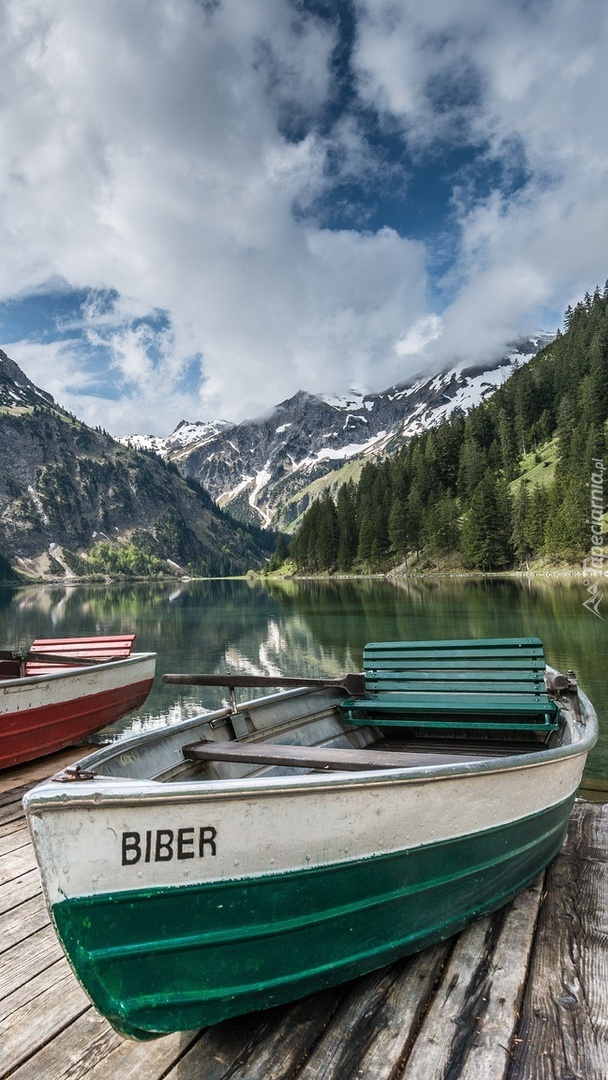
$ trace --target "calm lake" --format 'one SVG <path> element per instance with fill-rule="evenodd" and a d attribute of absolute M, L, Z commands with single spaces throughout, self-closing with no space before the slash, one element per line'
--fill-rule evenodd
<path fill-rule="evenodd" d="M 363 646 L 367 641 L 409 639 L 527 636 L 541 636 L 548 661 L 561 672 L 573 668 L 600 717 L 600 743 L 589 760 L 585 780 L 585 795 L 608 800 L 608 624 L 582 606 L 588 594 L 581 581 L 502 579 L 484 580 L 459 579 L 261 582 L 245 580 L 194 581 L 168 585 L 78 586 L 44 586 L 0 590 L 3 648 L 28 647 L 34 638 L 138 632 L 137 649 L 158 652 L 156 687 L 141 711 L 104 732 L 104 739 L 127 732 L 162 726 L 196 713 L 203 702 L 208 708 L 222 704 L 223 690 L 204 690 L 204 702 L 199 688 L 163 686 L 159 677 L 166 672 L 226 672 L 270 675 L 335 676 L 361 668 Z"/>

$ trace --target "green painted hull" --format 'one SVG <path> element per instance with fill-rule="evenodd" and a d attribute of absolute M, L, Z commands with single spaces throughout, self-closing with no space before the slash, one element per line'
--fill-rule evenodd
<path fill-rule="evenodd" d="M 125 892 L 64 900 L 52 909 L 57 930 L 76 973 L 98 1009 L 123 1033 L 142 1039 L 173 1031 L 195 1029 L 239 1014 L 285 1002 L 370 971 L 446 937 L 512 898 L 556 855 L 564 837 L 574 796 L 541 814 L 471 836 L 363 860 L 242 880 Z"/>

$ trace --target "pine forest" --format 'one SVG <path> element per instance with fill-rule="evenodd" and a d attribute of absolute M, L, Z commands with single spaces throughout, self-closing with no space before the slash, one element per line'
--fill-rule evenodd
<path fill-rule="evenodd" d="M 348 572 L 382 572 L 394 567 L 423 569 L 459 567 L 483 572 L 530 568 L 531 564 L 579 564 L 602 546 L 605 504 L 601 498 L 603 471 L 607 448 L 608 389 L 608 281 L 602 293 L 598 288 L 565 313 L 563 333 L 505 382 L 490 399 L 464 416 L 457 415 L 413 439 L 393 458 L 365 465 L 358 484 L 346 483 L 333 499 L 330 494 L 310 504 L 291 543 L 282 537 L 268 569 L 278 568 L 288 554 L 299 573 Z"/>

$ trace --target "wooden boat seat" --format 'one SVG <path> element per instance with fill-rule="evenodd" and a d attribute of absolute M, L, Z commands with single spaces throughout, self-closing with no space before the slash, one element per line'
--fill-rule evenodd
<path fill-rule="evenodd" d="M 340 702 L 341 713 L 350 723 L 388 726 L 478 730 L 551 731 L 557 728 L 557 705 L 549 698 L 544 681 L 545 661 L 542 642 L 537 638 L 507 638 L 502 639 L 369 643 L 364 650 L 365 695 Z"/>
<path fill-rule="evenodd" d="M 190 760 L 207 761 L 220 761 L 330 770 L 356 770 L 397 768 L 447 764 L 466 761 L 485 760 L 488 753 L 476 754 L 465 748 L 451 753 L 443 752 L 411 752 L 329 747 L 318 747 L 260 742 L 256 743 L 242 743 L 205 740 L 186 745 L 182 749 L 184 757 Z"/>
<path fill-rule="evenodd" d="M 85 660 L 91 663 L 125 659 L 131 655 L 135 634 L 126 635 L 103 636 L 57 639 L 38 639 L 33 642 L 28 655 L 34 654 L 34 659 L 25 661 L 25 676 L 47 674 L 73 667 L 75 661 L 81 665 Z M 49 655 L 49 661 L 40 660 L 45 654 Z"/>

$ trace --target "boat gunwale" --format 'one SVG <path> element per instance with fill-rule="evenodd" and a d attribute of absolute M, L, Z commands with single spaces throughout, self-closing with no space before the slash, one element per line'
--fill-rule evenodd
<path fill-rule="evenodd" d="M 85 675 L 102 670 L 114 669 L 120 666 L 126 666 L 137 661 L 156 659 L 157 655 L 155 652 L 140 652 L 114 660 L 107 660 L 94 662 L 89 665 L 58 667 L 58 671 L 8 678 L 0 678 L 0 691 L 6 688 L 16 688 L 34 685 L 39 685 L 49 680 L 54 681 L 77 675 Z M 65 657 L 68 662 L 69 657 Z"/>
<path fill-rule="evenodd" d="M 52 777 L 25 794 L 23 802 L 26 812 L 45 807 L 59 810 L 94 802 L 96 806 L 118 802 L 135 806 L 143 800 L 166 803 L 173 803 L 247 797 L 295 794 L 312 790 L 409 784 L 448 781 L 460 776 L 464 778 L 546 766 L 564 759 L 587 755 L 598 740 L 598 723 L 595 709 L 585 694 L 578 689 L 586 723 L 580 725 L 568 710 L 562 709 L 570 729 L 578 734 L 577 740 L 564 745 L 479 761 L 420 766 L 407 766 L 351 772 L 341 771 L 293 775 L 244 777 L 227 779 L 177 780 L 166 782 L 147 778 L 143 779 L 99 774 L 94 779 L 60 784 Z M 160 740 L 166 736 L 230 715 L 230 710 L 222 709 L 135 737 L 116 742 L 79 761 L 78 765 L 84 770 L 93 770 L 96 763 L 149 741 Z M 298 689 L 254 699 L 257 704 L 311 692 L 308 688 Z"/>

